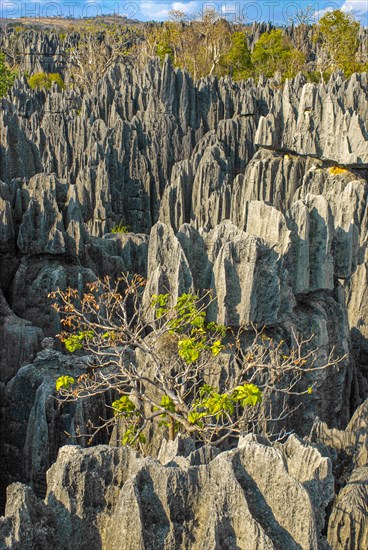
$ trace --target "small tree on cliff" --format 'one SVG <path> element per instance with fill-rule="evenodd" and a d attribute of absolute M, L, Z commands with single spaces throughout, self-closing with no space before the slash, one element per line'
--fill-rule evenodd
<path fill-rule="evenodd" d="M 289 38 L 285 35 L 281 29 L 274 29 L 267 33 L 262 34 L 260 38 L 256 44 L 252 54 L 252 61 L 257 74 L 263 74 L 268 77 L 272 77 L 277 71 L 281 73 L 283 77 L 289 78 L 293 77 L 304 68 L 305 60 L 305 55 L 300 51 L 294 48 Z"/>
<path fill-rule="evenodd" d="M 350 76 L 353 72 L 361 70 L 361 66 L 358 62 L 357 55 L 359 47 L 359 41 L 360 23 L 351 15 L 340 10 L 328 11 L 320 20 L 318 27 L 327 56 L 322 64 L 323 69 L 333 71 L 337 69 L 341 69 L 345 72 L 346 76 Z"/>
<path fill-rule="evenodd" d="M 133 28 L 118 25 L 94 24 L 84 23 L 79 30 L 79 37 L 77 43 L 71 42 L 68 36 L 65 42 L 66 46 L 65 53 L 71 69 L 71 80 L 81 87 L 87 89 L 103 78 L 109 69 L 118 61 L 127 57 L 129 50 L 133 43 L 136 37 Z"/>
<path fill-rule="evenodd" d="M 249 78 L 252 74 L 252 68 L 251 53 L 248 46 L 246 36 L 244 32 L 235 32 L 231 37 L 231 41 L 232 45 L 228 53 L 224 56 L 223 61 L 224 64 L 231 76 L 236 80 Z"/>
<path fill-rule="evenodd" d="M 10 89 L 13 84 L 16 77 L 16 74 L 10 70 L 6 63 L 5 55 L 0 53 L 0 98 L 6 95 L 7 91 Z"/>
<path fill-rule="evenodd" d="M 36 89 L 44 89 L 49 90 L 55 82 L 60 90 L 64 89 L 64 83 L 62 78 L 60 74 L 56 73 L 46 73 L 40 72 L 34 74 L 28 79 L 28 83 L 31 88 L 35 90 Z"/>
<path fill-rule="evenodd" d="M 56 291 L 50 295 L 58 301 L 53 306 L 61 313 L 64 330 L 59 336 L 68 351 L 72 353 L 83 349 L 89 356 L 89 365 L 85 372 L 76 378 L 66 375 L 59 377 L 55 385 L 61 400 L 77 400 L 113 390 L 117 396 L 112 405 L 113 416 L 103 425 L 110 428 L 118 419 L 123 425 L 123 444 L 144 444 L 146 427 L 156 420 L 158 428 L 167 429 L 172 440 L 179 431 L 210 444 L 217 444 L 228 438 L 252 431 L 280 437 L 280 425 L 293 411 L 289 397 L 312 393 L 312 386 L 305 381 L 300 385 L 302 378 L 312 371 L 337 364 L 332 357 L 321 367 L 316 366 L 317 351 L 307 349 L 311 341 L 300 341 L 296 337 L 294 347 L 290 348 L 282 341 L 276 344 L 261 331 L 257 331 L 249 342 L 249 333 L 243 327 L 236 331 L 206 320 L 207 305 L 212 299 L 208 292 L 202 297 L 192 294 L 181 295 L 175 300 L 168 294 L 155 295 L 148 302 L 142 299 L 145 282 L 141 276 L 125 276 L 114 282 L 107 279 L 89 284 L 88 291 L 81 298 L 76 290 Z"/>

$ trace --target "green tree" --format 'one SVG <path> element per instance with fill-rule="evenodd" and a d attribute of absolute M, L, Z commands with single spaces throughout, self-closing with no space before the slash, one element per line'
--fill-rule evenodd
<path fill-rule="evenodd" d="M 360 23 L 351 14 L 338 10 L 334 10 L 325 14 L 320 20 L 318 26 L 325 52 L 325 56 L 320 66 L 320 71 L 333 71 L 337 69 L 343 70 L 346 76 L 350 76 L 352 73 L 361 69 L 358 62 L 357 55 L 359 44 Z"/>
<path fill-rule="evenodd" d="M 167 54 L 172 60 L 173 58 L 173 49 L 168 41 L 169 40 L 162 38 L 164 39 L 160 40 L 157 46 L 157 55 L 160 59 L 162 63 L 163 62 Z"/>
<path fill-rule="evenodd" d="M 46 90 L 50 89 L 54 81 L 60 89 L 64 89 L 64 83 L 62 78 L 60 74 L 56 73 L 47 73 L 39 72 L 41 73 L 36 73 L 29 78 L 28 81 L 29 86 L 33 89 L 46 89 Z"/>
<path fill-rule="evenodd" d="M 5 56 L 4 54 L 0 54 L 0 97 L 4 97 L 13 84 L 16 77 L 16 74 L 10 70 L 6 63 Z"/>
<path fill-rule="evenodd" d="M 257 74 L 263 74 L 268 77 L 272 77 L 276 72 L 280 72 L 284 78 L 290 78 L 295 76 L 298 72 L 302 70 L 305 62 L 305 58 L 304 54 L 293 47 L 291 41 L 283 34 L 282 30 L 272 30 L 268 33 L 264 33 L 256 44 L 252 56 L 252 62 L 255 68 Z"/>
<path fill-rule="evenodd" d="M 151 424 L 166 430 L 172 440 L 179 431 L 211 445 L 252 431 L 280 436 L 280 424 L 277 420 L 287 418 L 293 411 L 289 406 L 289 396 L 311 394 L 311 387 L 295 386 L 306 373 L 335 364 L 332 360 L 322 367 L 314 365 L 318 354 L 310 349 L 304 354 L 304 343 L 295 338 L 297 346 L 291 349 L 283 342 L 275 343 L 261 332 L 255 331 L 254 340 L 249 341 L 249 328 L 241 327 L 236 331 L 207 320 L 207 308 L 212 296 L 208 293 L 201 297 L 193 294 L 183 294 L 175 300 L 168 293 L 149 297 L 144 294 L 145 282 L 141 276 L 124 276 L 116 282 L 107 278 L 88 284 L 88 292 L 81 296 L 76 289 L 58 290 L 50 295 L 57 300 L 54 306 L 61 316 L 64 329 L 59 336 L 69 353 L 88 353 L 90 363 L 85 372 L 63 374 L 55 381 L 60 400 L 76 400 L 111 391 L 118 395 L 112 404 L 113 415 L 103 426 L 108 427 L 118 421 L 123 432 L 123 444 L 143 444 Z M 229 356 L 234 358 L 234 372 L 223 380 L 223 360 L 229 361 Z"/>
<path fill-rule="evenodd" d="M 251 53 L 248 46 L 246 36 L 244 32 L 234 32 L 231 37 L 231 43 L 232 45 L 229 52 L 224 56 L 223 63 L 226 67 L 230 75 L 236 80 L 250 78 L 252 71 L 252 66 Z"/>

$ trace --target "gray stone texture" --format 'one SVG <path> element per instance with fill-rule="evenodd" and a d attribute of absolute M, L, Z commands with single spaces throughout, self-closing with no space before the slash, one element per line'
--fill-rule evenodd
<path fill-rule="evenodd" d="M 6 467 L 1 486 L 19 479 L 34 486 L 11 485 L 5 518 L 0 522 L 3 548 L 120 548 L 124 539 L 124 548 L 283 548 L 328 548 L 324 534 L 325 512 L 333 497 L 331 458 L 338 495 L 332 506 L 327 537 L 332 549 L 367 547 L 367 455 L 365 403 L 346 427 L 352 413 L 368 394 L 368 258 L 367 253 L 368 139 L 367 74 L 354 75 L 348 80 L 336 72 L 326 84 L 310 84 L 301 75 L 281 86 L 274 80 L 234 82 L 229 78 L 194 80 L 167 61 L 151 60 L 143 70 L 118 63 L 89 91 L 31 91 L 25 78 L 19 79 L 0 106 L 0 385 L 2 425 L 1 451 Z M 291 339 L 293 327 L 305 339 L 313 335 L 320 365 L 334 349 L 335 356 L 344 358 L 335 369 L 310 374 L 315 390 L 295 417 L 292 428 L 304 436 L 313 424 L 310 446 L 293 436 L 283 445 L 270 446 L 249 436 L 234 451 L 219 454 L 209 448 L 190 450 L 184 443 L 166 444 L 158 461 L 140 458 L 127 449 L 63 447 L 53 467 L 59 449 L 86 419 L 101 416 L 111 396 L 60 412 L 52 394 L 56 376 L 66 371 L 79 372 L 78 364 L 48 345 L 41 351 L 43 337 L 53 337 L 60 329 L 58 314 L 51 308 L 50 291 L 71 286 L 82 292 L 86 283 L 106 274 L 115 277 L 126 271 L 147 277 L 146 302 L 152 293 L 213 290 L 218 301 L 210 307 L 209 318 L 235 327 L 241 324 L 265 326 L 277 338 Z M 63 60 L 57 35 L 31 32 L 20 39 L 26 53 L 23 70 L 57 72 Z M 267 26 L 254 26 L 249 40 L 251 47 Z M 223 358 L 222 377 L 229 376 L 231 362 Z M 128 225 L 128 233 L 112 233 L 114 227 Z"/>

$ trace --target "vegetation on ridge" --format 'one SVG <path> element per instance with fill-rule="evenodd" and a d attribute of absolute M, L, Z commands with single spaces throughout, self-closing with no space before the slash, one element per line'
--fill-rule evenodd
<path fill-rule="evenodd" d="M 68 26 L 59 34 L 61 53 L 67 61 L 64 78 L 66 86 L 89 87 L 102 78 L 110 67 L 119 61 L 145 66 L 148 60 L 157 56 L 163 61 L 168 54 L 175 67 L 186 70 L 196 79 L 207 75 L 230 76 L 236 81 L 264 74 L 269 77 L 277 75 L 282 80 L 293 77 L 301 71 L 312 81 L 328 78 L 335 69 L 343 70 L 346 76 L 368 69 L 367 49 L 361 44 L 360 23 L 350 14 L 339 10 L 329 11 L 316 23 L 310 26 L 310 7 L 298 12 L 294 27 L 283 29 L 272 29 L 262 34 L 254 45 L 249 37 L 250 27 L 240 23 L 232 23 L 219 17 L 215 10 L 208 9 L 191 21 L 181 11 L 171 11 L 169 20 L 161 24 L 107 24 L 98 20 L 75 23 L 75 29 L 68 21 Z M 21 63 L 19 48 L 19 32 L 12 32 L 2 47 L 4 54 L 0 62 L 0 96 L 4 95 L 14 80 L 13 70 L 19 70 Z M 50 79 L 57 76 L 59 86 L 64 87 L 61 75 L 43 75 L 39 73 L 30 77 L 30 85 L 47 89 L 51 86 Z"/>
<path fill-rule="evenodd" d="M 57 84 L 60 90 L 64 89 L 64 83 L 62 78 L 60 74 L 56 73 L 46 73 L 40 72 L 36 73 L 29 77 L 28 82 L 29 85 L 33 90 L 38 89 L 45 89 L 47 90 L 51 88 L 53 83 Z"/>
<path fill-rule="evenodd" d="M 6 56 L 0 53 L 0 98 L 6 95 L 8 89 L 10 89 L 13 84 L 16 77 L 16 73 L 10 70 L 6 62 Z"/>
<path fill-rule="evenodd" d="M 125 225 L 117 225 L 111 229 L 111 233 L 114 234 L 125 234 L 129 232 L 129 226 Z"/>
<path fill-rule="evenodd" d="M 248 42 L 248 35 L 250 28 L 240 24 L 231 24 L 224 19 L 219 18 L 215 10 L 207 10 L 196 20 L 188 21 L 183 13 L 176 11 L 171 12 L 169 21 L 160 26 L 150 26 L 144 30 L 144 41 L 138 44 L 138 59 L 143 65 L 152 55 L 157 55 L 163 60 L 166 55 L 170 56 L 174 65 L 188 71 L 196 78 L 207 75 L 232 76 L 235 80 L 258 76 L 262 74 L 271 77 L 278 73 L 283 79 L 295 76 L 300 71 L 313 80 L 316 72 L 323 77 L 327 77 L 336 69 L 342 69 L 347 76 L 367 69 L 367 56 L 359 53 L 359 42 L 360 24 L 351 14 L 338 10 L 327 12 L 320 20 L 318 24 L 309 25 L 308 7 L 299 11 L 293 33 L 286 29 L 272 29 L 262 34 L 252 50 Z M 301 39 L 310 30 L 311 42 Z M 313 57 L 318 59 L 314 62 L 310 61 Z"/>

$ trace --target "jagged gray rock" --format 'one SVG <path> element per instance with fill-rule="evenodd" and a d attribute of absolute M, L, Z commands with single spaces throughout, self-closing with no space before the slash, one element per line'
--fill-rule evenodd
<path fill-rule="evenodd" d="M 328 541 L 333 550 L 338 550 L 342 548 L 350 550 L 364 548 L 368 546 L 368 488 L 368 466 L 355 469 L 347 484 L 340 492 L 334 504 L 329 521 L 328 532 Z"/>
<path fill-rule="evenodd" d="M 314 507 L 317 527 L 317 532 L 321 533 L 325 524 L 325 509 L 332 500 L 334 496 L 334 480 L 331 463 L 329 459 L 321 456 L 321 453 L 315 448 L 304 443 L 294 435 L 291 435 L 284 445 L 279 445 L 279 449 L 283 454 L 286 460 L 289 473 L 299 480 L 308 492 Z M 323 543 L 321 539 L 319 542 L 322 547 Z"/>
<path fill-rule="evenodd" d="M 343 453 L 349 457 L 349 462 L 350 468 L 365 466 L 368 462 L 367 454 L 366 454 L 368 443 L 368 400 L 366 400 L 358 408 L 349 422 L 345 430 L 329 429 L 326 423 L 322 422 L 317 418 L 313 424 L 310 436 L 310 440 L 323 445 L 331 451 L 337 451 L 339 456 Z"/>
<path fill-rule="evenodd" d="M 281 281 L 282 275 L 277 254 L 268 248 L 259 240 L 254 237 L 243 232 L 239 232 L 237 236 L 224 244 L 221 248 L 213 265 L 213 281 L 212 285 L 216 293 L 217 320 L 226 325 L 256 324 L 271 325 L 276 323 L 280 318 L 282 298 L 282 285 Z"/>
<path fill-rule="evenodd" d="M 2 347 L 0 380 L 10 381 L 4 389 L 3 425 L 11 428 L 2 443 L 8 467 L 7 482 L 17 478 L 33 482 L 37 493 L 45 490 L 44 475 L 64 440 L 62 431 L 82 424 L 85 416 L 94 414 L 89 405 L 61 417 L 50 400 L 56 372 L 66 371 L 65 358 L 50 348 L 16 374 L 23 363 L 33 360 L 44 335 L 55 336 L 60 323 L 46 296 L 57 287 L 75 286 L 82 293 L 85 283 L 105 274 L 117 277 L 123 270 L 148 276 L 145 298 L 162 291 L 178 296 L 182 292 L 212 288 L 219 302 L 211 307 L 209 317 L 235 326 L 242 322 L 264 325 L 279 339 L 291 340 L 293 327 L 306 339 L 313 333 L 321 365 L 335 346 L 336 357 L 347 356 L 335 369 L 308 374 L 316 392 L 303 401 L 303 409 L 295 417 L 293 427 L 303 434 L 318 415 L 336 430 L 330 432 L 323 423 L 314 424 L 315 444 L 329 448 L 335 465 L 344 453 L 352 466 L 365 467 L 368 454 L 364 420 L 360 427 L 341 432 L 357 402 L 368 393 L 367 208 L 367 75 L 354 75 L 348 80 L 335 73 L 328 84 L 308 84 L 301 75 L 285 84 L 265 79 L 235 83 L 230 78 L 194 80 L 167 61 L 152 60 L 144 70 L 118 62 L 90 91 L 32 91 L 23 77 L 1 102 L 0 123 L 0 343 Z M 10 494 L 9 517 L 2 522 L 9 545 L 54 547 L 54 534 L 65 528 L 65 546 L 72 526 L 80 530 L 74 545 L 93 544 L 93 536 L 109 548 L 119 547 L 123 536 L 131 548 L 159 547 L 166 532 L 166 546 L 192 544 L 191 536 L 195 533 L 198 548 L 249 546 L 249 532 L 255 547 L 313 548 L 326 543 L 320 535 L 324 519 L 324 510 L 331 497 L 331 479 L 326 460 L 315 450 L 291 438 L 285 446 L 275 449 L 249 439 L 239 451 L 215 457 L 216 452 L 203 447 L 183 456 L 170 443 L 160 456 L 167 467 L 135 457 L 127 451 L 66 450 L 51 478 L 61 502 L 39 503 L 28 490 L 18 486 Z M 58 70 L 63 57 L 58 36 L 32 32 L 18 37 L 27 55 L 26 70 Z M 120 477 L 110 455 L 137 472 L 118 489 L 107 489 L 114 512 L 102 513 L 101 526 L 90 528 L 96 511 L 83 509 L 83 495 L 98 499 L 111 476 Z M 365 471 L 359 471 L 340 499 L 350 521 L 355 519 L 353 507 L 364 492 Z M 71 486 L 61 486 L 62 470 L 87 483 L 77 498 L 81 519 L 65 510 L 74 498 Z M 341 536 L 354 545 L 357 539 L 336 509 L 330 523 L 329 540 Z M 279 507 L 288 504 L 275 479 L 274 472 L 290 489 L 294 520 Z M 228 377 L 233 366 L 228 357 L 221 357 L 221 381 Z M 311 40 L 311 29 L 289 31 L 294 39 Z M 268 26 L 256 26 L 249 37 L 250 48 Z M 79 469 L 82 463 L 99 477 L 91 481 Z M 219 488 L 218 503 L 211 502 L 213 479 Z M 129 226 L 129 234 L 111 234 L 117 225 Z M 190 507 L 202 518 L 198 527 L 187 512 Z M 351 466 L 337 480 L 340 488 L 351 473 Z M 175 514 L 177 505 L 185 518 L 184 529 Z M 296 528 L 295 517 L 302 517 L 301 529 Z M 54 505 L 60 512 L 54 524 Z M 139 524 L 136 530 L 129 528 L 133 520 Z M 121 522 L 121 531 L 111 528 Z M 265 514 L 271 508 L 274 518 Z"/>
<path fill-rule="evenodd" d="M 257 145 L 278 150 L 291 151 L 300 155 L 307 155 L 329 160 L 343 165 L 368 166 L 368 145 L 366 121 L 367 117 L 367 110 L 366 103 L 363 98 L 367 96 L 367 74 L 354 74 L 350 80 L 344 80 L 340 74 L 335 74 L 327 85 L 319 84 L 305 83 L 296 93 L 292 83 L 288 82 L 282 91 L 278 91 L 273 98 L 268 115 L 260 119 L 255 139 Z"/>
<path fill-rule="evenodd" d="M 75 377 L 86 372 L 88 358 L 79 358 L 68 357 L 46 344 L 33 362 L 22 367 L 6 386 L 1 411 L 2 424 L 6 423 L 6 429 L 2 429 L 1 450 L 6 470 L 11 480 L 18 479 L 32 484 L 38 494 L 44 494 L 46 472 L 56 458 L 59 447 L 67 442 L 86 445 L 91 433 L 88 423 L 89 418 L 97 422 L 99 417 L 104 418 L 109 413 L 106 404 L 112 403 L 110 394 L 80 402 L 61 405 L 55 398 L 55 381 L 60 376 L 70 373 Z M 107 436 L 102 436 L 101 442 L 106 442 Z"/>
<path fill-rule="evenodd" d="M 0 364 L 0 381 L 7 381 L 15 375 L 21 365 L 33 359 L 40 348 L 40 344 L 43 337 L 43 331 L 36 326 L 32 326 L 31 322 L 25 320 L 18 317 L 13 313 L 0 290 L 0 345 L 1 349 Z"/>
<path fill-rule="evenodd" d="M 344 431 L 328 428 L 326 424 L 317 419 L 314 423 L 309 440 L 316 444 L 323 454 L 327 455 L 332 459 L 336 482 L 336 487 L 340 489 L 336 498 L 333 503 L 328 525 L 328 542 L 333 550 L 344 548 L 354 549 L 363 548 L 367 545 L 367 491 L 368 437 L 367 431 L 368 417 L 368 400 L 366 400 L 356 411 Z"/>
<path fill-rule="evenodd" d="M 33 550 L 37 547 L 41 550 L 46 550 L 52 548 L 56 548 L 55 543 L 55 537 L 50 529 L 52 522 L 52 518 L 43 502 L 36 498 L 30 487 L 24 485 L 18 482 L 10 485 L 7 492 L 6 518 L 0 518 L 0 542 L 2 550 Z"/>
<path fill-rule="evenodd" d="M 290 472 L 280 451 L 249 437 L 244 439 L 238 449 L 210 456 L 200 465 L 179 466 L 172 461 L 166 466 L 148 458 L 142 458 L 127 447 L 119 448 L 100 446 L 84 450 L 73 445 L 61 448 L 57 461 L 47 473 L 47 493 L 44 503 L 37 501 L 28 489 L 16 484 L 9 488 L 7 514 L 0 522 L 0 531 L 3 541 L 10 541 L 20 546 L 26 537 L 38 544 L 53 538 L 54 548 L 82 548 L 87 544 L 92 549 L 119 549 L 123 540 L 126 549 L 175 548 L 207 549 L 240 548 L 290 548 L 317 549 L 320 535 L 315 515 L 324 513 L 323 506 L 314 509 L 308 492 L 316 482 L 312 481 L 309 487 L 298 481 L 296 471 Z M 321 467 L 324 460 L 326 465 L 319 470 L 320 483 L 331 484 L 327 459 L 320 458 Z M 304 477 L 312 480 L 316 467 L 312 463 L 309 470 L 306 464 Z M 305 449 L 301 446 L 301 453 L 295 460 L 301 460 Z M 311 451 L 318 461 L 318 451 Z M 46 528 L 40 534 L 40 524 Z M 9 548 L 9 542 L 5 542 L 4 548 Z M 328 490 L 324 497 L 329 501 Z"/>
<path fill-rule="evenodd" d="M 193 281 L 188 262 L 174 233 L 172 228 L 160 222 L 158 222 L 151 231 L 148 253 L 148 264 L 147 271 L 149 275 L 144 295 L 144 299 L 148 303 L 152 294 L 169 293 L 175 301 L 179 295 L 193 290 Z"/>

